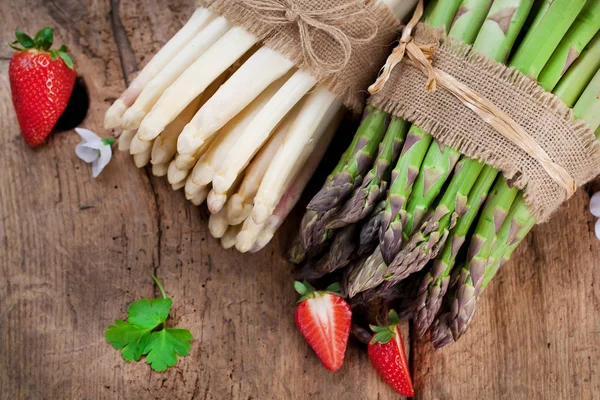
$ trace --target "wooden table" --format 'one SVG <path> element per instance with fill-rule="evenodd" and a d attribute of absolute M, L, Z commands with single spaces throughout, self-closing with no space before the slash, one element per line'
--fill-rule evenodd
<path fill-rule="evenodd" d="M 292 268 L 284 261 L 282 247 L 296 227 L 289 223 L 270 247 L 254 257 L 224 250 L 207 232 L 207 212 L 187 203 L 182 193 L 173 193 L 164 180 L 152 177 L 147 170 L 137 170 L 128 156 L 119 153 L 98 180 L 93 180 L 90 169 L 73 154 L 79 139 L 72 131 L 53 135 L 48 144 L 32 151 L 22 141 L 10 100 L 7 72 L 11 51 L 7 45 L 16 27 L 32 34 L 44 25 L 54 26 L 57 43 L 68 43 L 91 95 L 91 109 L 82 125 L 106 136 L 102 128 L 103 113 L 125 87 L 127 79 L 174 34 L 191 13 L 193 0 L 88 0 L 21 0 L 17 3 L 1 0 L 0 91 L 0 306 L 0 393 L 2 398 L 60 399 L 141 398 L 212 399 L 390 399 L 398 397 L 377 378 L 362 347 L 351 345 L 344 368 L 334 375 L 324 370 L 294 327 L 292 306 L 296 296 L 292 288 Z M 587 211 L 589 194 L 600 185 L 582 190 L 547 224 L 536 228 L 485 295 L 469 333 L 456 344 L 438 352 L 408 334 L 405 339 L 412 349 L 411 362 L 418 399 L 508 398 L 513 399 L 589 399 L 600 394 L 600 243 L 593 236 L 593 220 Z M 104 339 L 103 331 L 114 318 L 124 318 L 127 305 L 137 299 L 158 294 L 149 276 L 156 273 L 174 300 L 173 324 L 191 329 L 195 338 L 190 356 L 165 373 L 155 373 L 144 363 L 125 363 Z"/>

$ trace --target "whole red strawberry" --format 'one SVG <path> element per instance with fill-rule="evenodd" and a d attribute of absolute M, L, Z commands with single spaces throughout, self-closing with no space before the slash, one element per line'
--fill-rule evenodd
<path fill-rule="evenodd" d="M 308 283 L 295 282 L 295 288 L 302 295 L 295 313 L 295 317 L 297 326 L 309 344 L 326 368 L 331 371 L 337 371 L 343 364 L 350 331 L 352 314 L 348 304 L 339 293 L 339 284 L 333 284 L 324 291 L 317 291 Z"/>
<path fill-rule="evenodd" d="M 53 33 L 51 28 L 47 27 L 37 33 L 33 39 L 24 33 L 17 30 L 16 34 L 17 40 L 10 45 L 16 50 L 11 59 L 9 69 L 9 75 L 13 102 L 24 140 L 31 146 L 36 146 L 42 143 L 51 132 L 60 116 L 64 112 L 74 87 L 76 76 L 73 60 L 64 45 L 57 50 L 50 50 L 53 43 Z"/>
<path fill-rule="evenodd" d="M 414 391 L 410 374 L 404 346 L 399 327 L 399 317 L 393 309 L 388 316 L 388 326 L 371 326 L 371 329 L 375 332 L 368 346 L 368 351 L 369 357 L 373 365 L 382 379 L 397 392 L 405 396 L 410 397 L 414 397 Z"/>

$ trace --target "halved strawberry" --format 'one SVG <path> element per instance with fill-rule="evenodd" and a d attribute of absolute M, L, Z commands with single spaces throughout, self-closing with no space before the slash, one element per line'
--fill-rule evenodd
<path fill-rule="evenodd" d="M 375 332 L 368 346 L 368 351 L 369 357 L 373 365 L 382 379 L 397 392 L 404 396 L 411 397 L 415 396 L 404 346 L 399 326 L 400 320 L 396 312 L 391 310 L 388 317 L 388 326 L 377 326 L 371 325 L 371 329 Z"/>
<path fill-rule="evenodd" d="M 296 281 L 295 288 L 302 296 L 296 309 L 295 316 L 297 326 L 313 350 L 327 369 L 335 372 L 342 366 L 344 359 L 350 331 L 352 314 L 349 305 L 338 292 L 340 288 L 339 284 L 333 284 L 324 291 L 316 291 L 307 281 L 303 283 Z"/>

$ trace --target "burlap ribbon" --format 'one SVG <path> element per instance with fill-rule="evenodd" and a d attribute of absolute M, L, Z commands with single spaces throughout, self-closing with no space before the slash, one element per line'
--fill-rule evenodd
<path fill-rule="evenodd" d="M 210 8 L 230 21 L 234 25 L 242 27 L 259 38 L 261 42 L 290 59 L 299 67 L 307 71 L 321 83 L 326 85 L 347 107 L 357 113 L 361 113 L 367 94 L 366 88 L 375 79 L 389 52 L 399 29 L 400 23 L 388 7 L 375 0 L 198 0 L 199 5 Z"/>
<path fill-rule="evenodd" d="M 500 169 L 506 178 L 523 190 L 530 209 L 539 222 L 545 222 L 577 188 L 600 174 L 600 146 L 590 128 L 582 121 L 574 121 L 571 110 L 555 96 L 544 91 L 536 82 L 517 71 L 487 58 L 475 51 L 469 46 L 423 24 L 416 25 L 422 9 L 417 9 L 415 16 L 404 32 L 398 46 L 389 57 L 380 77 L 370 89 L 374 94 L 368 101 L 374 106 L 415 123 L 430 133 L 440 142 L 455 148 L 467 156 L 476 158 Z"/>

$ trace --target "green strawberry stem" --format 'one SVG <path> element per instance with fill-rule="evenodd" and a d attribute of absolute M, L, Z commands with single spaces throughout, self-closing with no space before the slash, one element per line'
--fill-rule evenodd
<path fill-rule="evenodd" d="M 11 43 L 10 47 L 18 51 L 36 50 L 46 52 L 50 52 L 53 61 L 60 57 L 69 69 L 74 69 L 74 62 L 68 51 L 67 47 L 63 45 L 57 50 L 51 50 L 54 40 L 52 28 L 46 27 L 36 33 L 33 39 L 26 34 L 18 30 L 15 33 L 17 40 Z M 19 43 L 22 47 L 15 46 Z"/>

